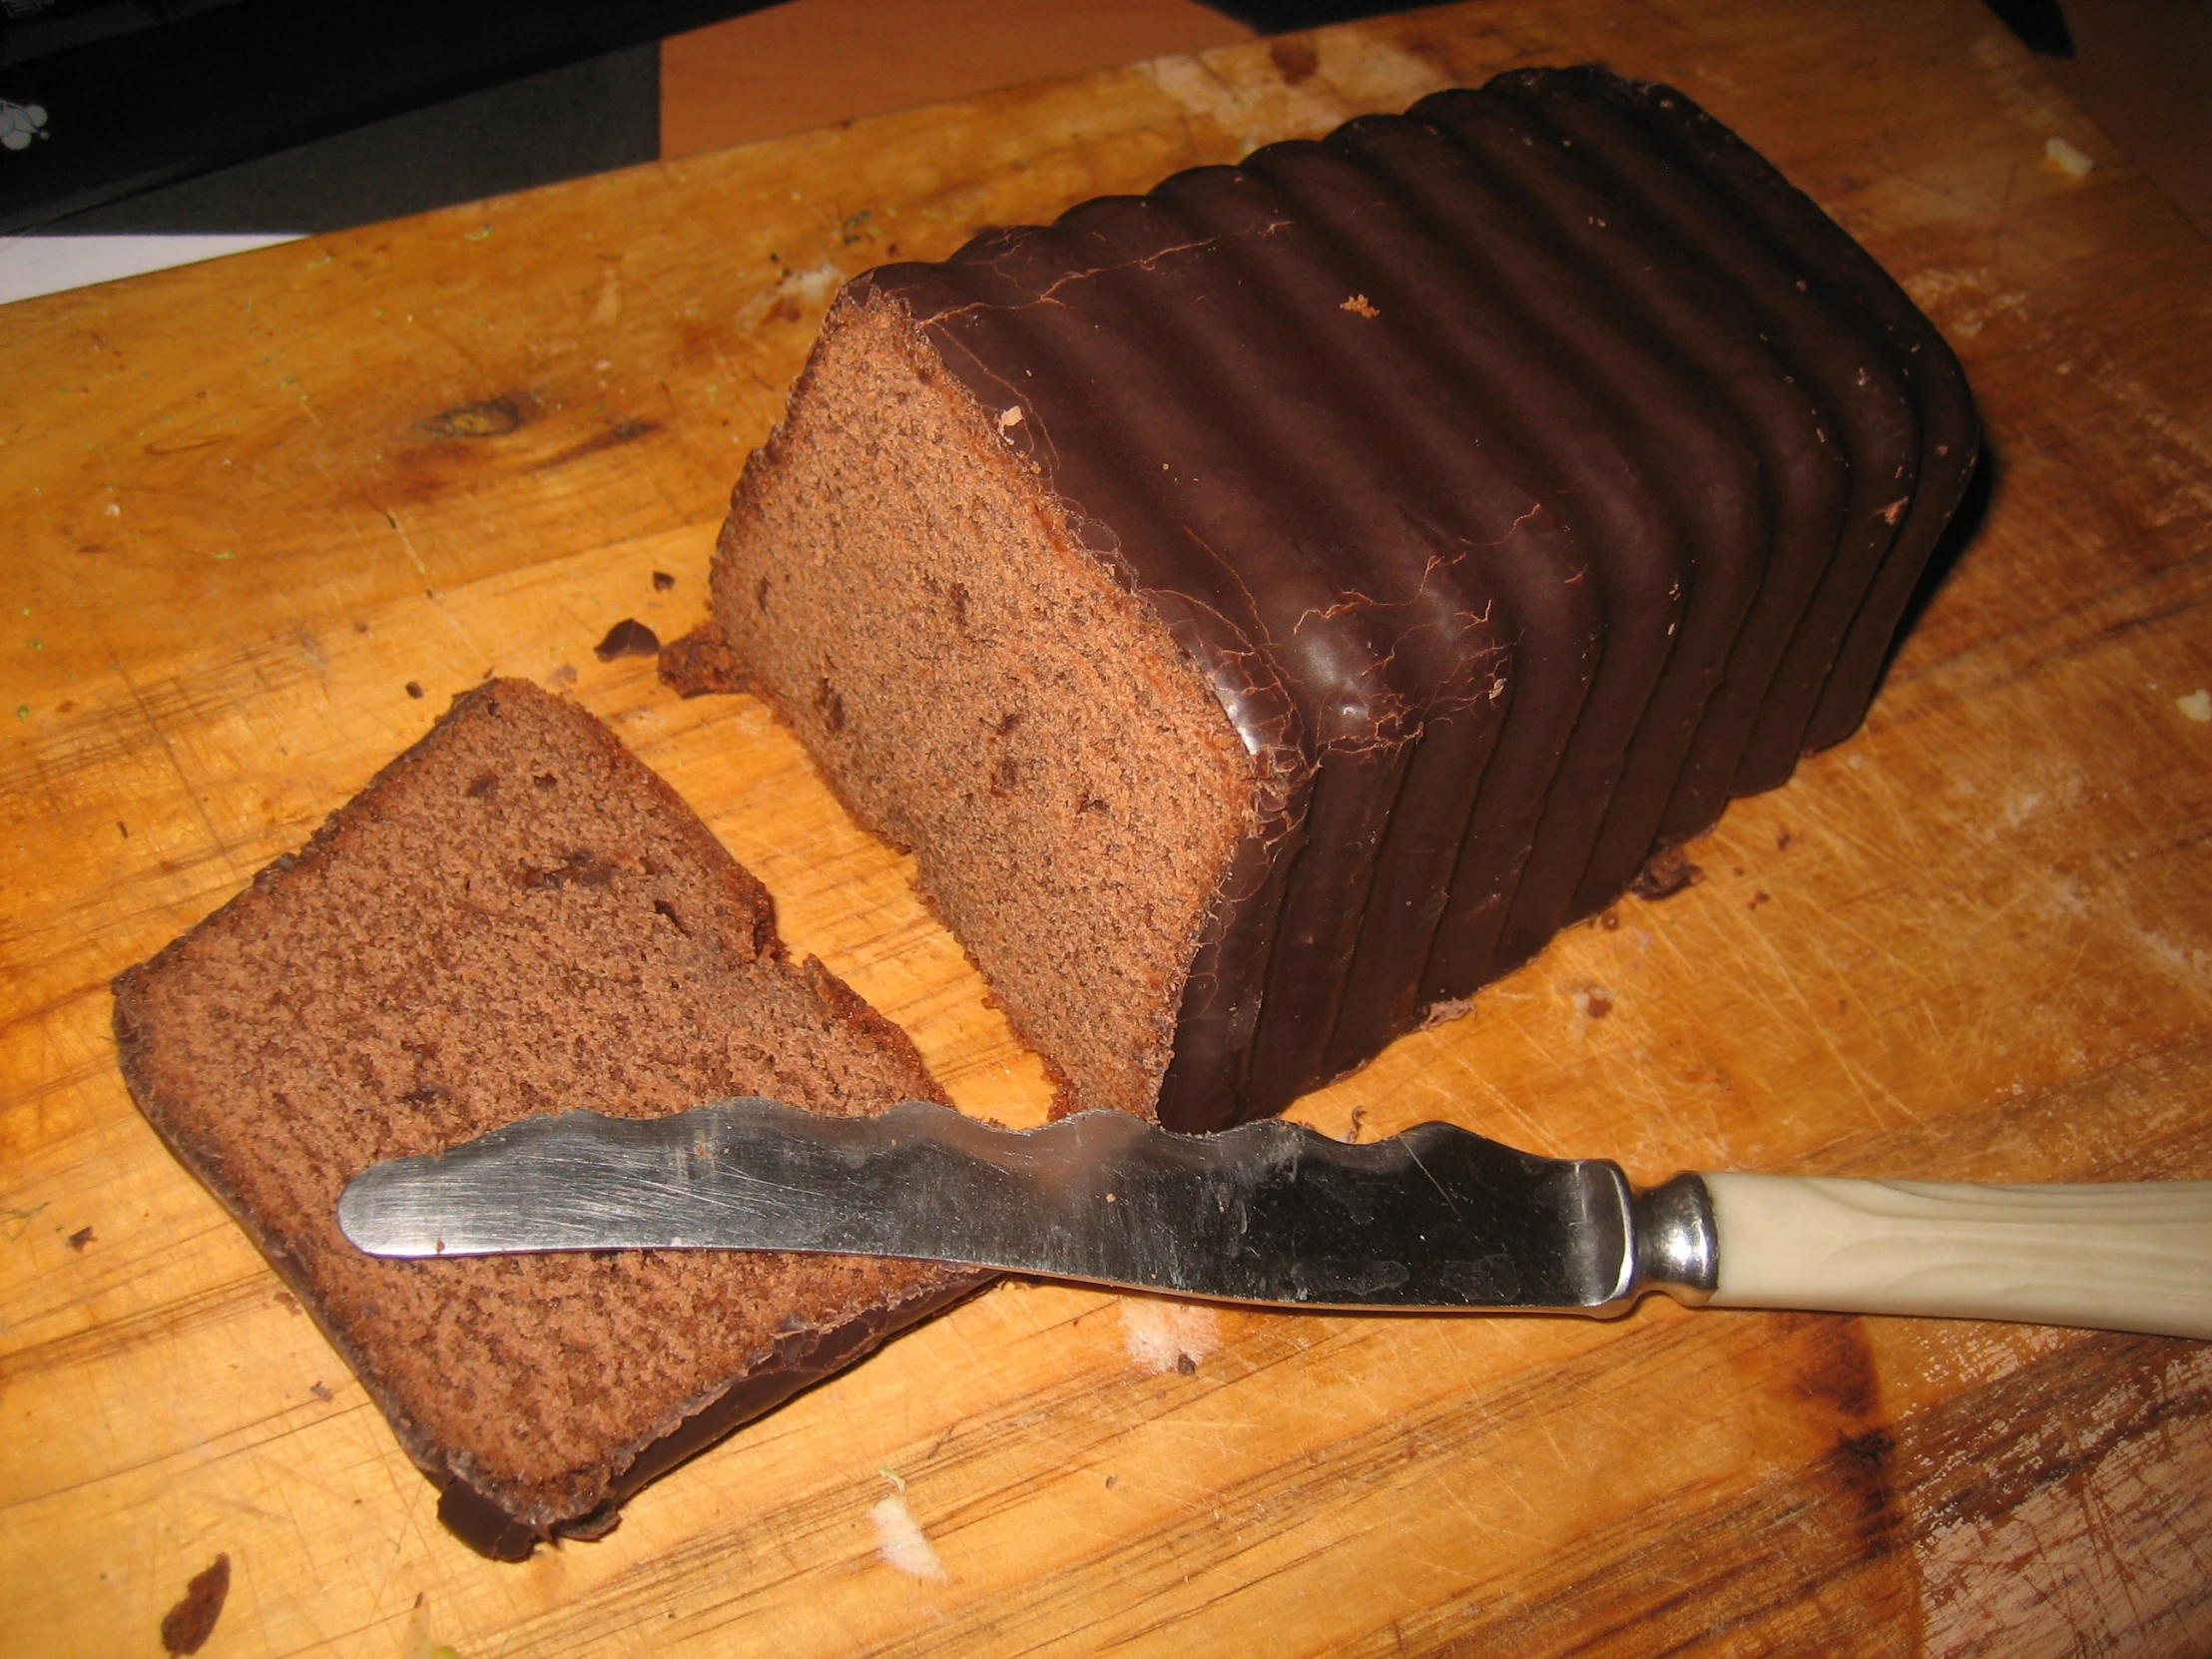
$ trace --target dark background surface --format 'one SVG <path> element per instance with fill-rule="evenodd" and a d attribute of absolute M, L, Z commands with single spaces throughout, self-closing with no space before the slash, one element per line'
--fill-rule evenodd
<path fill-rule="evenodd" d="M 0 99 L 33 113 L 39 135 L 23 148 L 0 151 L 0 231 L 308 231 L 334 229 L 657 156 L 659 39 L 750 9 L 742 0 L 628 0 L 617 6 L 558 0 L 9 0 L 0 33 Z"/>
<path fill-rule="evenodd" d="M 0 234 L 309 233 L 362 224 L 806 126 L 1137 58 L 1408 8 L 1399 0 L 634 0 L 619 7 L 553 0 L 0 0 L 0 96 L 29 140 L 0 153 Z M 2066 88 L 2205 231 L 2212 234 L 2212 0 L 1986 0 L 1993 14 L 2050 61 Z"/>

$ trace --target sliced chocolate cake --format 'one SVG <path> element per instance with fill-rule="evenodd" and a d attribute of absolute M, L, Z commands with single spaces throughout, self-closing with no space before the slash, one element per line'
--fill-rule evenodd
<path fill-rule="evenodd" d="M 917 854 L 922 885 L 1077 1107 L 1111 1106 L 1201 1130 L 1276 1111 L 1531 956 L 1561 926 L 1610 902 L 1655 851 L 1710 827 L 1731 797 L 1783 783 L 1801 752 L 1845 737 L 1862 717 L 1912 591 L 1974 463 L 1978 430 L 1957 361 L 1894 282 L 1800 192 L 1678 92 L 1577 69 L 1522 73 L 1169 180 L 1145 196 L 1085 202 L 1051 225 L 987 232 L 944 263 L 874 270 L 838 297 L 782 425 L 745 470 L 716 556 L 713 618 L 739 677 L 774 703 L 859 818 Z"/>
<path fill-rule="evenodd" d="M 942 1095 L 908 1039 L 812 958 L 794 965 L 776 935 L 769 897 L 682 802 L 588 713 L 519 681 L 475 689 L 296 853 L 263 871 L 248 890 L 116 984 L 116 1025 L 125 1075 L 141 1110 L 176 1153 L 228 1206 L 352 1367 L 415 1462 L 441 1488 L 440 1517 L 485 1554 L 518 1559 L 547 1535 L 597 1536 L 637 1486 L 975 1286 L 976 1275 L 929 1265 L 829 1257 L 630 1252 L 410 1262 L 365 1257 L 336 1230 L 337 1196 L 370 1163 L 447 1148 L 519 1118 L 573 1108 L 644 1117 L 754 1093 L 846 1116 Z"/>

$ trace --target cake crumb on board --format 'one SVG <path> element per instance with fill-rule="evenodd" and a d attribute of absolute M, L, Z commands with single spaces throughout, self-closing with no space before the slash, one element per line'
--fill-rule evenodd
<path fill-rule="evenodd" d="M 869 1510 L 876 1537 L 875 1553 L 886 1565 L 913 1578 L 935 1583 L 949 1582 L 950 1577 L 938 1553 L 909 1508 L 904 1491 L 904 1482 L 887 1471 L 881 1471 L 899 1487 L 876 1502 Z"/>
<path fill-rule="evenodd" d="M 172 1656 L 196 1654 L 212 1636 L 226 1603 L 231 1580 L 231 1563 L 228 1553 L 219 1553 L 211 1564 L 191 1579 L 185 1594 L 161 1620 L 160 1633 L 166 1653 Z"/>
<path fill-rule="evenodd" d="M 1172 1372 L 1194 1376 L 1199 1364 L 1222 1347 L 1223 1341 L 1219 1311 L 1207 1306 L 1130 1295 L 1121 1299 L 1120 1310 L 1125 1351 L 1131 1361 L 1147 1376 L 1160 1376 Z"/>
<path fill-rule="evenodd" d="M 1569 995 L 1577 1012 L 1587 1018 L 1593 1020 L 1605 1018 L 1613 1011 L 1614 997 L 1605 987 L 1593 982 L 1572 987 Z"/>
<path fill-rule="evenodd" d="M 2082 179 L 2094 170 L 2096 164 L 2091 157 L 2061 137 L 2053 136 L 2047 140 L 2044 149 L 2045 163 L 2053 170 L 2071 179 Z"/>

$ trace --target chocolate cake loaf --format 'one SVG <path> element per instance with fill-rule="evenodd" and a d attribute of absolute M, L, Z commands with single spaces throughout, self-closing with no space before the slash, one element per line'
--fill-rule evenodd
<path fill-rule="evenodd" d="M 1276 1111 L 1530 957 L 1558 928 L 1609 903 L 1654 852 L 1710 827 L 1731 797 L 1782 784 L 1802 752 L 1844 738 L 1861 720 L 1911 594 L 1974 464 L 1978 429 L 1959 366 L 1929 323 L 1869 256 L 1758 156 L 1677 92 L 1589 70 L 1523 72 L 1167 181 L 1144 197 L 1087 201 L 1053 224 L 984 233 L 943 264 L 879 268 L 840 294 L 777 433 L 748 463 L 716 554 L 713 616 L 741 679 L 773 702 L 858 817 L 918 856 L 921 883 L 1077 1107 L 1114 1106 L 1197 1131 Z"/>
<path fill-rule="evenodd" d="M 206 921 L 116 982 L 116 1025 L 125 1075 L 141 1110 L 176 1153 L 228 1206 L 360 1378 L 415 1462 L 441 1489 L 440 1518 L 483 1553 L 515 1560 L 546 1536 L 599 1536 L 628 1494 L 684 1457 L 976 1286 L 974 1274 L 920 1264 L 824 1257 L 621 1252 L 402 1263 L 362 1256 L 336 1230 L 337 1196 L 370 1163 L 447 1148 L 517 1118 L 576 1107 L 636 1117 L 671 1113 L 725 1096 L 761 1094 L 840 1115 L 942 1096 L 908 1039 L 812 958 L 793 965 L 775 932 L 770 898 L 679 799 L 590 715 L 523 682 L 493 682 L 471 692 L 311 839 Z"/>

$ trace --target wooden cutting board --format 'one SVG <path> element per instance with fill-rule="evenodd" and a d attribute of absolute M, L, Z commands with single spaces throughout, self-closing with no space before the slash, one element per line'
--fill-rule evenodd
<path fill-rule="evenodd" d="M 1898 273 L 1966 358 L 1991 434 L 1977 533 L 1921 619 L 1865 732 L 1695 844 L 1700 885 L 1569 934 L 1460 1021 L 1411 1039 L 1300 1110 L 1328 1131 L 1375 1136 L 1440 1116 L 1544 1152 L 1615 1155 L 1645 1182 L 1684 1166 L 1980 1180 L 2212 1176 L 2212 253 L 1971 0 L 1777 7 L 1760 0 L 1503 0 L 1146 65 L 600 178 L 0 310 L 0 1651 L 58 1655 L 159 1654 L 161 1617 L 219 1553 L 234 1576 L 207 1654 L 1222 1653 L 2186 1653 L 2212 1646 L 2212 1348 L 2179 1342 L 1993 1326 L 1646 1309 L 1623 1322 L 1269 1317 L 1018 1283 L 992 1291 L 650 1488 L 610 1539 L 495 1566 L 451 1540 L 378 1414 L 242 1237 L 137 1119 L 114 1068 L 106 980 L 222 903 L 488 672 L 565 687 L 669 778 L 778 896 L 785 929 L 910 1030 L 962 1105 L 1035 1121 L 1047 1090 L 889 850 L 852 829 L 757 703 L 672 698 L 640 658 L 599 663 L 591 647 L 625 616 L 672 636 L 698 617 L 714 523 L 745 453 L 766 434 L 836 282 L 886 257 L 941 257 L 981 224 L 1026 219 L 1515 65 L 1593 59 L 1682 85 L 1776 160 Z M 2097 163 L 2078 179 L 2045 163 L 2054 136 Z"/>

